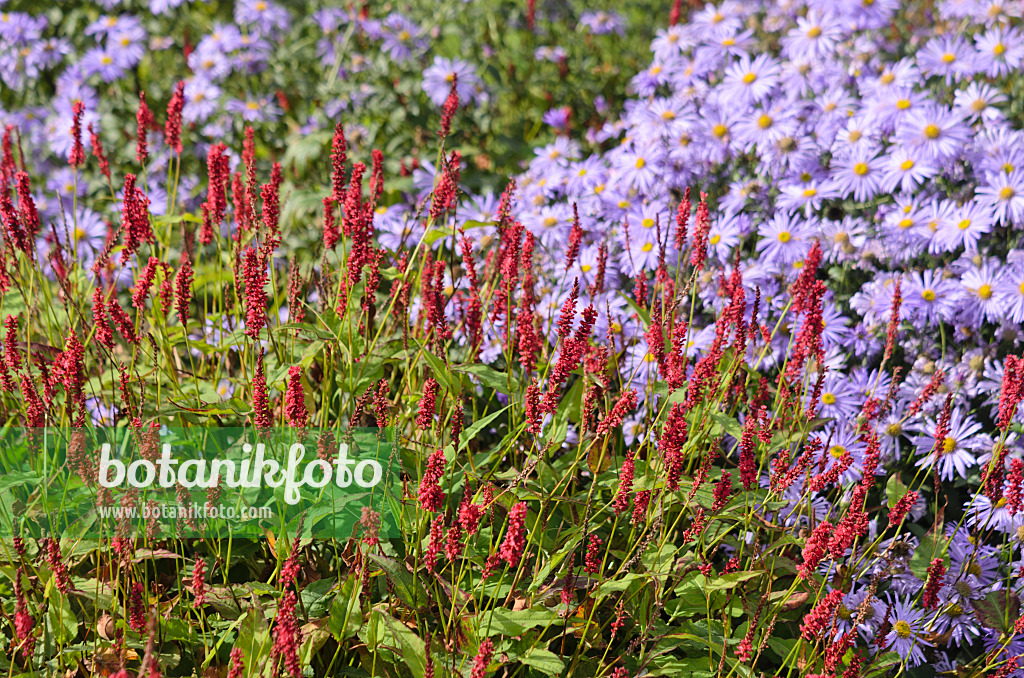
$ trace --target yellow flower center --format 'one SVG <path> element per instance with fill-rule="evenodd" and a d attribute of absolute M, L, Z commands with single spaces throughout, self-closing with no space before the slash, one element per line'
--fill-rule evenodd
<path fill-rule="evenodd" d="M 817 194 L 817 190 L 813 187 L 808 187 L 803 192 L 803 197 L 808 198 L 813 197 Z"/>
<path fill-rule="evenodd" d="M 957 443 L 955 439 L 949 436 L 944 438 L 942 445 L 942 450 L 943 454 L 948 454 L 954 451 L 956 447 Z"/>
<path fill-rule="evenodd" d="M 772 117 L 766 114 L 762 114 L 758 119 L 757 125 L 762 129 L 766 129 L 772 125 L 773 121 Z"/>
<path fill-rule="evenodd" d="M 726 47 L 730 47 L 735 45 L 735 39 L 729 37 L 724 39 L 723 39 L 721 44 Z"/>
<path fill-rule="evenodd" d="M 894 437 L 902 434 L 902 426 L 898 422 L 889 424 L 886 428 L 886 432 L 888 436 Z"/>
<path fill-rule="evenodd" d="M 641 247 L 641 249 L 644 253 L 649 252 L 653 250 L 653 243 L 647 242 Z"/>
<path fill-rule="evenodd" d="M 935 300 L 936 296 L 935 292 L 931 289 L 926 289 L 922 291 L 921 296 L 925 301 L 931 302 Z"/>
<path fill-rule="evenodd" d="M 850 141 L 854 142 L 859 141 L 862 136 L 862 131 L 854 129 L 850 131 L 848 137 Z"/>
<path fill-rule="evenodd" d="M 399 40 L 404 42 L 410 40 L 411 34 L 406 30 L 402 30 L 398 35 Z"/>
<path fill-rule="evenodd" d="M 911 103 L 908 99 L 899 99 L 896 103 L 896 107 L 900 110 L 905 110 L 910 107 Z"/>
<path fill-rule="evenodd" d="M 930 139 L 935 139 L 940 135 L 941 131 L 937 125 L 933 124 L 929 124 L 924 128 L 923 132 L 926 137 Z"/>
<path fill-rule="evenodd" d="M 267 4 L 268 3 L 260 1 L 262 2 L 257 2 L 255 6 L 256 10 L 261 12 L 266 10 L 267 8 Z"/>
<path fill-rule="evenodd" d="M 668 121 L 676 119 L 676 115 L 672 110 L 667 110 L 662 113 L 660 117 L 664 120 Z"/>
<path fill-rule="evenodd" d="M 651 75 L 657 75 L 662 71 L 662 67 L 660 65 L 656 65 L 651 67 L 650 72 Z"/>
<path fill-rule="evenodd" d="M 743 76 L 742 81 L 746 84 L 752 84 L 757 78 L 756 73 L 748 72 Z"/>
<path fill-rule="evenodd" d="M 108 55 L 105 55 L 101 57 L 101 63 L 105 65 L 108 65 L 112 63 L 113 59 Z"/>
<path fill-rule="evenodd" d="M 719 138 L 724 137 L 728 130 L 726 126 L 720 123 L 715 125 L 712 129 L 713 135 Z"/>
<path fill-rule="evenodd" d="M 1000 56 L 1004 54 L 1006 50 L 1005 44 L 1001 43 L 997 43 L 993 48 L 993 53 L 998 56 Z"/>
<path fill-rule="evenodd" d="M 830 455 L 834 458 L 838 459 L 842 457 L 846 452 L 846 448 L 839 445 L 835 445 L 830 448 Z"/>
<path fill-rule="evenodd" d="M 720 242 L 721 238 L 722 237 L 718 234 L 713 234 L 709 239 L 709 243 L 712 245 L 716 245 Z"/>
<path fill-rule="evenodd" d="M 652 228 L 655 224 L 655 220 L 649 217 L 645 217 L 641 222 L 642 226 L 645 228 Z"/>
<path fill-rule="evenodd" d="M 901 638 L 908 638 L 912 635 L 912 630 L 910 626 L 906 621 L 900 620 L 894 625 L 894 629 L 897 635 Z"/>
<path fill-rule="evenodd" d="M 987 106 L 987 102 L 983 99 L 980 98 L 973 101 L 971 105 L 972 112 L 979 113 L 984 111 Z"/>
<path fill-rule="evenodd" d="M 583 168 L 579 170 L 578 175 L 580 177 L 584 176 L 587 174 L 587 170 L 584 168 Z"/>
<path fill-rule="evenodd" d="M 958 223 L 958 230 L 966 230 L 970 227 L 972 222 L 970 218 L 965 218 Z"/>
<path fill-rule="evenodd" d="M 250 101 L 246 103 L 246 107 L 250 110 L 256 110 L 259 108 L 259 104 L 254 101 Z"/>
<path fill-rule="evenodd" d="M 543 225 L 547 227 L 551 227 L 557 224 L 557 218 L 549 216 L 543 220 Z"/>
<path fill-rule="evenodd" d="M 812 26 L 806 33 L 807 37 L 812 38 L 816 38 L 820 36 L 822 32 L 820 26 Z"/>
<path fill-rule="evenodd" d="M 915 164 L 914 160 L 908 159 L 901 163 L 900 170 L 907 171 L 913 168 Z"/>
<path fill-rule="evenodd" d="M 952 63 L 957 59 L 953 53 L 946 52 L 948 53 L 943 54 L 942 59 L 943 62 L 948 64 Z"/>
<path fill-rule="evenodd" d="M 644 159 L 642 158 L 637 158 L 636 162 L 635 163 L 635 168 L 640 169 L 644 167 L 646 163 Z"/>
<path fill-rule="evenodd" d="M 589 264 L 582 264 L 581 267 L 581 271 L 585 273 L 590 272 L 588 271 L 592 270 L 592 266 Z"/>
<path fill-rule="evenodd" d="M 777 240 L 780 242 L 785 243 L 790 241 L 792 237 L 790 231 L 781 231 L 777 236 Z"/>
<path fill-rule="evenodd" d="M 830 393 L 824 393 L 821 397 L 821 402 L 827 405 L 832 405 L 836 403 L 836 398 L 834 394 Z"/>
<path fill-rule="evenodd" d="M 897 223 L 898 227 L 904 230 L 913 226 L 914 225 L 914 221 L 908 218 L 904 218 Z"/>
<path fill-rule="evenodd" d="M 595 185 L 594 191 L 597 195 L 601 193 L 605 190 L 606 186 L 603 183 L 596 186 Z"/>
<path fill-rule="evenodd" d="M 862 176 L 867 174 L 869 170 L 868 164 L 863 163 L 858 163 L 854 165 L 853 170 L 856 174 Z"/>
<path fill-rule="evenodd" d="M 987 284 L 983 284 L 978 288 L 977 293 L 980 298 L 987 300 L 991 298 L 993 294 L 992 286 L 986 283 Z"/>
<path fill-rule="evenodd" d="M 998 196 L 1000 200 L 1008 200 L 1012 199 L 1015 195 L 1015 191 L 1013 187 L 1007 186 L 1000 190 Z"/>
<path fill-rule="evenodd" d="M 895 81 L 895 73 L 887 72 L 881 76 L 880 80 L 883 84 L 888 85 Z"/>

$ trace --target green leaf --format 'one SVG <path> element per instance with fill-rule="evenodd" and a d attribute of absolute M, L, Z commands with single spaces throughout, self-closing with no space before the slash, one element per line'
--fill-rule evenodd
<path fill-rule="evenodd" d="M 641 308 L 632 297 L 620 292 L 620 294 L 626 301 L 632 311 L 638 315 L 643 323 L 645 329 L 649 326 L 651 321 L 649 312 Z"/>
<path fill-rule="evenodd" d="M 705 591 L 714 591 L 725 590 L 733 588 L 742 582 L 765 574 L 759 571 L 746 571 L 744 572 L 737 572 L 723 575 L 713 580 L 707 582 L 703 587 Z"/>
<path fill-rule="evenodd" d="M 355 635 L 364 622 L 363 614 L 360 607 L 359 596 L 361 585 L 355 575 L 349 575 L 342 586 L 340 593 L 336 596 L 331 607 L 328 623 L 328 628 L 333 636 L 340 641 Z"/>
<path fill-rule="evenodd" d="M 496 391 L 510 395 L 509 391 L 510 385 L 515 392 L 519 390 L 519 381 L 513 377 L 509 380 L 509 376 L 505 373 L 499 372 L 488 366 L 476 364 L 477 365 L 458 365 L 452 366 L 452 369 L 457 372 L 475 375 L 483 385 Z"/>
<path fill-rule="evenodd" d="M 414 576 L 401 562 L 388 557 L 375 554 L 368 554 L 367 557 L 378 564 L 384 571 L 385 575 L 395 588 L 395 592 L 401 600 L 411 607 L 419 607 L 427 604 L 430 598 L 420 579 Z"/>
<path fill-rule="evenodd" d="M 537 648 L 525 656 L 521 656 L 519 659 L 522 663 L 535 668 L 548 675 L 555 675 L 565 670 L 565 664 L 559 656 L 549 650 Z"/>
<path fill-rule="evenodd" d="M 494 421 L 498 417 L 511 407 L 511 404 L 475 422 L 464 431 L 460 436 L 460 450 L 467 446 L 470 441 L 474 439 L 477 435 Z"/>
<path fill-rule="evenodd" d="M 718 412 L 713 412 L 711 415 L 714 420 L 721 425 L 725 433 L 738 440 L 742 437 L 742 427 L 737 420 L 722 413 Z"/>
<path fill-rule="evenodd" d="M 49 601 L 48 616 L 51 628 L 57 643 L 63 645 L 75 639 L 78 634 L 79 624 L 68 598 L 55 589 L 51 589 L 49 593 Z"/>
<path fill-rule="evenodd" d="M 415 678 L 423 678 L 426 669 L 425 662 L 426 650 L 424 641 L 403 623 L 386 612 L 373 607 L 369 621 L 360 630 L 359 635 L 367 645 L 367 649 L 373 652 L 383 649 L 391 650 L 396 656 L 410 671 Z"/>
<path fill-rule="evenodd" d="M 456 380 L 446 364 L 440 358 L 433 354 L 424 347 L 422 350 L 423 357 L 431 368 L 437 381 L 443 385 L 455 397 L 461 393 L 461 388 L 456 387 Z"/>
<path fill-rule="evenodd" d="M 504 607 L 494 609 L 489 612 L 478 616 L 478 632 L 480 636 L 485 637 L 499 635 L 517 636 L 523 634 L 528 628 L 545 627 L 551 624 L 558 618 L 556 614 L 546 608 L 540 608 L 524 610 L 512 610 Z"/>
<path fill-rule="evenodd" d="M 908 488 L 902 482 L 898 473 L 894 473 L 888 480 L 886 484 L 886 493 L 889 510 L 893 509 L 900 499 L 907 494 Z"/>

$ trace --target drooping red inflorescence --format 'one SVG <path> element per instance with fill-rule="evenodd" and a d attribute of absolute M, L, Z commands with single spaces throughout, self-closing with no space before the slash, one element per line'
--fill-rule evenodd
<path fill-rule="evenodd" d="M 284 662 L 284 670 L 294 678 L 300 678 L 302 672 L 299 657 L 299 650 L 301 639 L 301 631 L 297 623 L 295 612 L 297 598 L 294 590 L 288 590 L 283 596 L 279 603 L 274 628 L 274 643 L 273 654 Z"/>
<path fill-rule="evenodd" d="M 204 219 L 202 228 L 200 232 L 200 243 L 206 245 L 213 241 L 215 231 L 224 220 L 227 206 L 227 189 L 230 176 L 229 158 L 227 154 L 227 146 L 221 142 L 210 145 L 207 156 L 208 186 L 207 197 L 202 206 Z"/>
<path fill-rule="evenodd" d="M 72 145 L 69 155 L 69 165 L 76 168 L 82 166 L 85 160 L 85 156 L 84 147 L 82 141 L 82 129 L 81 122 L 85 110 L 84 103 L 80 100 L 75 100 L 72 105 L 72 125 L 71 129 Z"/>
<path fill-rule="evenodd" d="M 890 315 L 887 328 L 886 342 L 883 359 L 883 363 L 887 362 L 893 351 L 900 321 L 900 310 L 902 301 L 901 286 L 902 277 L 897 277 L 893 292 L 890 310 Z"/>
<path fill-rule="evenodd" d="M 1024 509 L 1024 460 L 1015 457 L 1011 462 L 1009 471 L 1006 477 L 1007 486 L 1005 492 L 1005 497 L 1007 501 L 1007 508 L 1012 517 Z"/>
<path fill-rule="evenodd" d="M 635 469 L 635 450 L 629 450 L 619 471 L 619 484 L 614 501 L 614 509 L 616 514 L 620 514 L 628 510 L 630 498 L 632 494 Z"/>
<path fill-rule="evenodd" d="M 62 554 L 59 542 L 54 537 L 46 537 L 45 542 L 46 559 L 51 570 L 55 587 L 62 593 L 66 594 L 71 585 L 64 558 Z"/>
<path fill-rule="evenodd" d="M 803 561 L 798 568 L 798 577 L 802 579 L 811 579 L 816 568 L 826 554 L 829 539 L 832 535 L 833 525 L 827 521 L 821 521 L 814 529 L 806 541 L 802 554 Z"/>
<path fill-rule="evenodd" d="M 109 181 L 111 177 L 109 166 L 109 162 L 104 151 L 101 139 L 98 134 L 94 129 L 90 122 L 88 128 L 93 155 L 98 161 L 101 174 Z"/>
<path fill-rule="evenodd" d="M 572 268 L 579 254 L 581 242 L 583 237 L 583 231 L 580 221 L 577 205 L 574 201 L 573 206 L 573 217 L 572 224 L 569 236 L 569 245 L 566 253 L 565 272 Z"/>
<path fill-rule="evenodd" d="M 302 382 L 302 368 L 298 365 L 289 367 L 287 385 L 285 395 L 285 415 L 289 425 L 295 428 L 304 428 L 308 425 L 309 415 L 305 403 L 305 397 Z"/>
<path fill-rule="evenodd" d="M 932 610 L 937 608 L 939 604 L 939 594 L 944 585 L 946 570 L 943 559 L 939 557 L 932 560 L 927 570 L 927 577 L 925 587 L 922 596 L 922 606 L 927 610 Z"/>
<path fill-rule="evenodd" d="M 527 510 L 527 504 L 519 501 L 511 510 L 509 514 L 508 527 L 503 541 L 499 549 L 498 555 L 511 567 L 517 567 L 524 551 L 526 543 L 526 537 L 525 518 Z"/>
<path fill-rule="evenodd" d="M 437 558 L 441 551 L 445 528 L 445 517 L 443 513 L 433 519 L 430 526 L 428 544 L 427 548 L 424 554 L 424 563 L 425 567 L 428 572 L 433 572 L 435 567 Z"/>
<path fill-rule="evenodd" d="M 123 192 L 122 205 L 122 224 L 125 234 L 125 245 L 122 255 L 122 263 L 127 261 L 131 255 L 135 253 L 143 242 L 153 244 L 155 240 L 150 221 L 148 208 L 150 201 L 137 185 L 137 180 L 135 174 L 126 174 Z"/>
<path fill-rule="evenodd" d="M 811 642 L 815 642 L 821 638 L 824 632 L 828 631 L 832 623 L 833 617 L 844 595 L 840 589 L 833 589 L 811 611 L 804 616 L 800 629 L 802 638 Z"/>
<path fill-rule="evenodd" d="M 908 512 L 914 507 L 919 496 L 918 492 L 912 490 L 903 495 L 896 503 L 891 510 L 889 514 L 889 527 L 896 527 L 900 525 Z"/>
<path fill-rule="evenodd" d="M 690 220 L 691 204 L 690 198 L 691 192 L 690 187 L 686 187 L 683 198 L 677 209 L 676 220 L 675 245 L 677 251 L 682 251 L 687 237 L 689 218 Z"/>
<path fill-rule="evenodd" d="M 180 155 L 183 149 L 181 141 L 182 123 L 182 112 L 185 102 L 184 94 L 185 82 L 182 80 L 177 83 L 167 106 L 167 117 L 164 128 L 164 141 L 174 152 Z"/>
<path fill-rule="evenodd" d="M 428 430 L 432 427 L 435 414 L 436 400 L 440 386 L 438 382 L 432 377 L 428 377 L 424 384 L 419 404 L 418 415 L 416 421 L 417 426 L 424 430 Z"/>
<path fill-rule="evenodd" d="M 245 252 L 243 262 L 243 277 L 245 284 L 245 301 L 246 313 L 245 334 L 253 340 L 258 339 L 260 330 L 266 325 L 266 306 L 267 302 L 266 293 L 264 289 L 268 281 L 265 262 L 256 249 L 250 245 Z"/>
<path fill-rule="evenodd" d="M 585 556 L 584 567 L 584 571 L 589 574 L 600 574 L 602 567 L 601 547 L 603 543 L 602 539 L 596 535 L 591 534 Z"/>
<path fill-rule="evenodd" d="M 442 139 L 447 137 L 450 132 L 450 127 L 452 118 L 457 110 L 459 103 L 459 99 L 457 89 L 457 75 L 453 73 L 451 77 L 451 84 L 450 91 L 443 105 L 442 110 L 441 127 L 440 125 L 439 135 Z"/>
<path fill-rule="evenodd" d="M 23 657 L 32 657 L 35 647 L 35 638 L 33 632 L 35 620 L 28 610 L 28 604 L 22 588 L 22 568 L 19 567 L 16 572 L 15 585 L 14 591 L 16 600 L 14 622 L 15 640 L 19 641 L 23 651 Z"/>
<path fill-rule="evenodd" d="M 157 258 L 150 256 L 146 265 L 138 275 L 135 282 L 132 298 L 132 304 L 134 308 L 139 309 L 143 308 L 153 282 L 155 274 L 160 262 Z"/>
<path fill-rule="evenodd" d="M 480 643 L 478 651 L 474 659 L 471 671 L 470 678 L 485 678 L 487 670 L 493 654 L 493 642 L 490 638 L 486 638 Z"/>
<path fill-rule="evenodd" d="M 429 213 L 430 219 L 435 222 L 444 214 L 453 208 L 456 203 L 459 189 L 458 185 L 461 169 L 461 152 L 453 151 L 451 155 L 443 165 L 438 181 L 433 193 Z"/>
<path fill-rule="evenodd" d="M 608 434 L 611 430 L 616 429 L 620 426 L 624 417 L 636 408 L 638 401 L 637 390 L 631 389 L 621 395 L 619 399 L 608 414 L 599 424 L 596 432 L 599 436 Z"/>
<path fill-rule="evenodd" d="M 1008 429 L 1024 397 L 1024 358 L 1010 354 L 1006 357 L 1003 367 L 1003 375 L 1000 394 L 998 414 L 996 423 L 999 428 L 1004 431 Z"/>
<path fill-rule="evenodd" d="M 269 429 L 272 424 L 272 420 L 269 408 L 269 401 L 264 364 L 265 349 L 261 348 L 257 360 L 252 381 L 252 401 L 254 413 L 254 423 L 258 431 L 262 433 Z"/>
<path fill-rule="evenodd" d="M 175 306 L 179 319 L 183 326 L 187 325 L 189 314 L 189 308 L 192 296 L 193 271 L 191 261 L 188 256 L 183 254 L 179 269 L 175 277 Z"/>
<path fill-rule="evenodd" d="M 695 270 L 703 270 L 706 261 L 708 242 L 708 234 L 710 230 L 710 219 L 706 193 L 701 192 L 700 200 L 694 218 L 694 226 L 693 241 L 691 252 L 690 262 Z"/>
<path fill-rule="evenodd" d="M 154 119 L 152 112 L 147 105 L 145 92 L 140 92 L 139 97 L 139 104 L 136 116 L 137 125 L 136 146 L 136 158 L 139 163 L 144 165 L 148 158 L 148 130 L 153 125 Z"/>
<path fill-rule="evenodd" d="M 332 167 L 332 193 L 330 197 L 336 202 L 341 202 L 345 195 L 345 166 L 347 158 L 346 152 L 347 146 L 342 123 L 338 122 L 336 126 L 332 142 L 332 151 L 331 155 Z"/>
<path fill-rule="evenodd" d="M 426 511 L 436 512 L 442 510 L 445 499 L 445 494 L 439 485 L 439 481 L 443 477 L 445 469 L 445 456 L 443 450 L 437 448 L 428 458 L 426 467 L 418 489 L 418 497 L 422 508 Z"/>

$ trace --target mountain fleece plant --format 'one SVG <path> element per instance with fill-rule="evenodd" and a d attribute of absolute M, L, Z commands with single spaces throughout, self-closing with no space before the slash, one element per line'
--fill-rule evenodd
<path fill-rule="evenodd" d="M 0 442 L 21 434 L 38 455 L 0 456 L 0 668 L 7 676 L 462 676 L 725 677 L 1024 676 L 1024 241 L 1024 128 L 1022 3 L 1016 0 L 672 2 L 650 13 L 545 1 L 317 7 L 260 0 L 214 3 L 101 0 L 45 9 L 10 0 L 0 15 L 0 318 Z M 101 481 L 97 431 L 131 438 L 145 460 L 176 430 L 199 438 L 238 429 L 252 442 L 295 436 L 326 466 L 346 442 L 393 444 L 386 502 L 364 505 L 336 534 L 315 532 L 334 508 L 316 502 L 278 521 L 258 512 L 276 499 L 225 484 L 169 486 L 171 507 L 241 505 L 259 518 L 233 537 L 200 523 L 147 531 L 106 511 L 151 506 L 143 492 L 112 493 Z M 49 479 L 45 439 L 67 440 L 60 493 Z M 53 498 L 74 499 L 85 518 L 68 522 Z M 652 47 L 646 64 L 624 44 L 642 37 Z"/>

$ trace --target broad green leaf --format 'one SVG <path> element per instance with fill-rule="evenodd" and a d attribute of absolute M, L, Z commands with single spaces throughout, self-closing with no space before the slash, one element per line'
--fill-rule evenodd
<path fill-rule="evenodd" d="M 388 557 L 375 554 L 367 554 L 368 558 L 378 564 L 384 571 L 385 575 L 394 586 L 395 592 L 402 601 L 411 607 L 419 607 L 429 603 L 430 598 L 420 579 L 407 569 L 403 563 Z"/>
<path fill-rule="evenodd" d="M 365 621 L 360 607 L 359 596 L 361 585 L 355 575 L 349 575 L 342 586 L 341 590 L 335 598 L 331 608 L 328 623 L 328 628 L 335 639 L 341 641 L 356 634 Z"/>
<path fill-rule="evenodd" d="M 511 404 L 475 422 L 466 429 L 460 436 L 460 450 L 462 449 L 482 431 L 507 410 L 511 407 Z"/>
<path fill-rule="evenodd" d="M 889 510 L 893 509 L 897 503 L 906 494 L 908 490 L 907 486 L 903 484 L 898 473 L 894 473 L 888 480 L 886 484 L 886 493 Z"/>

